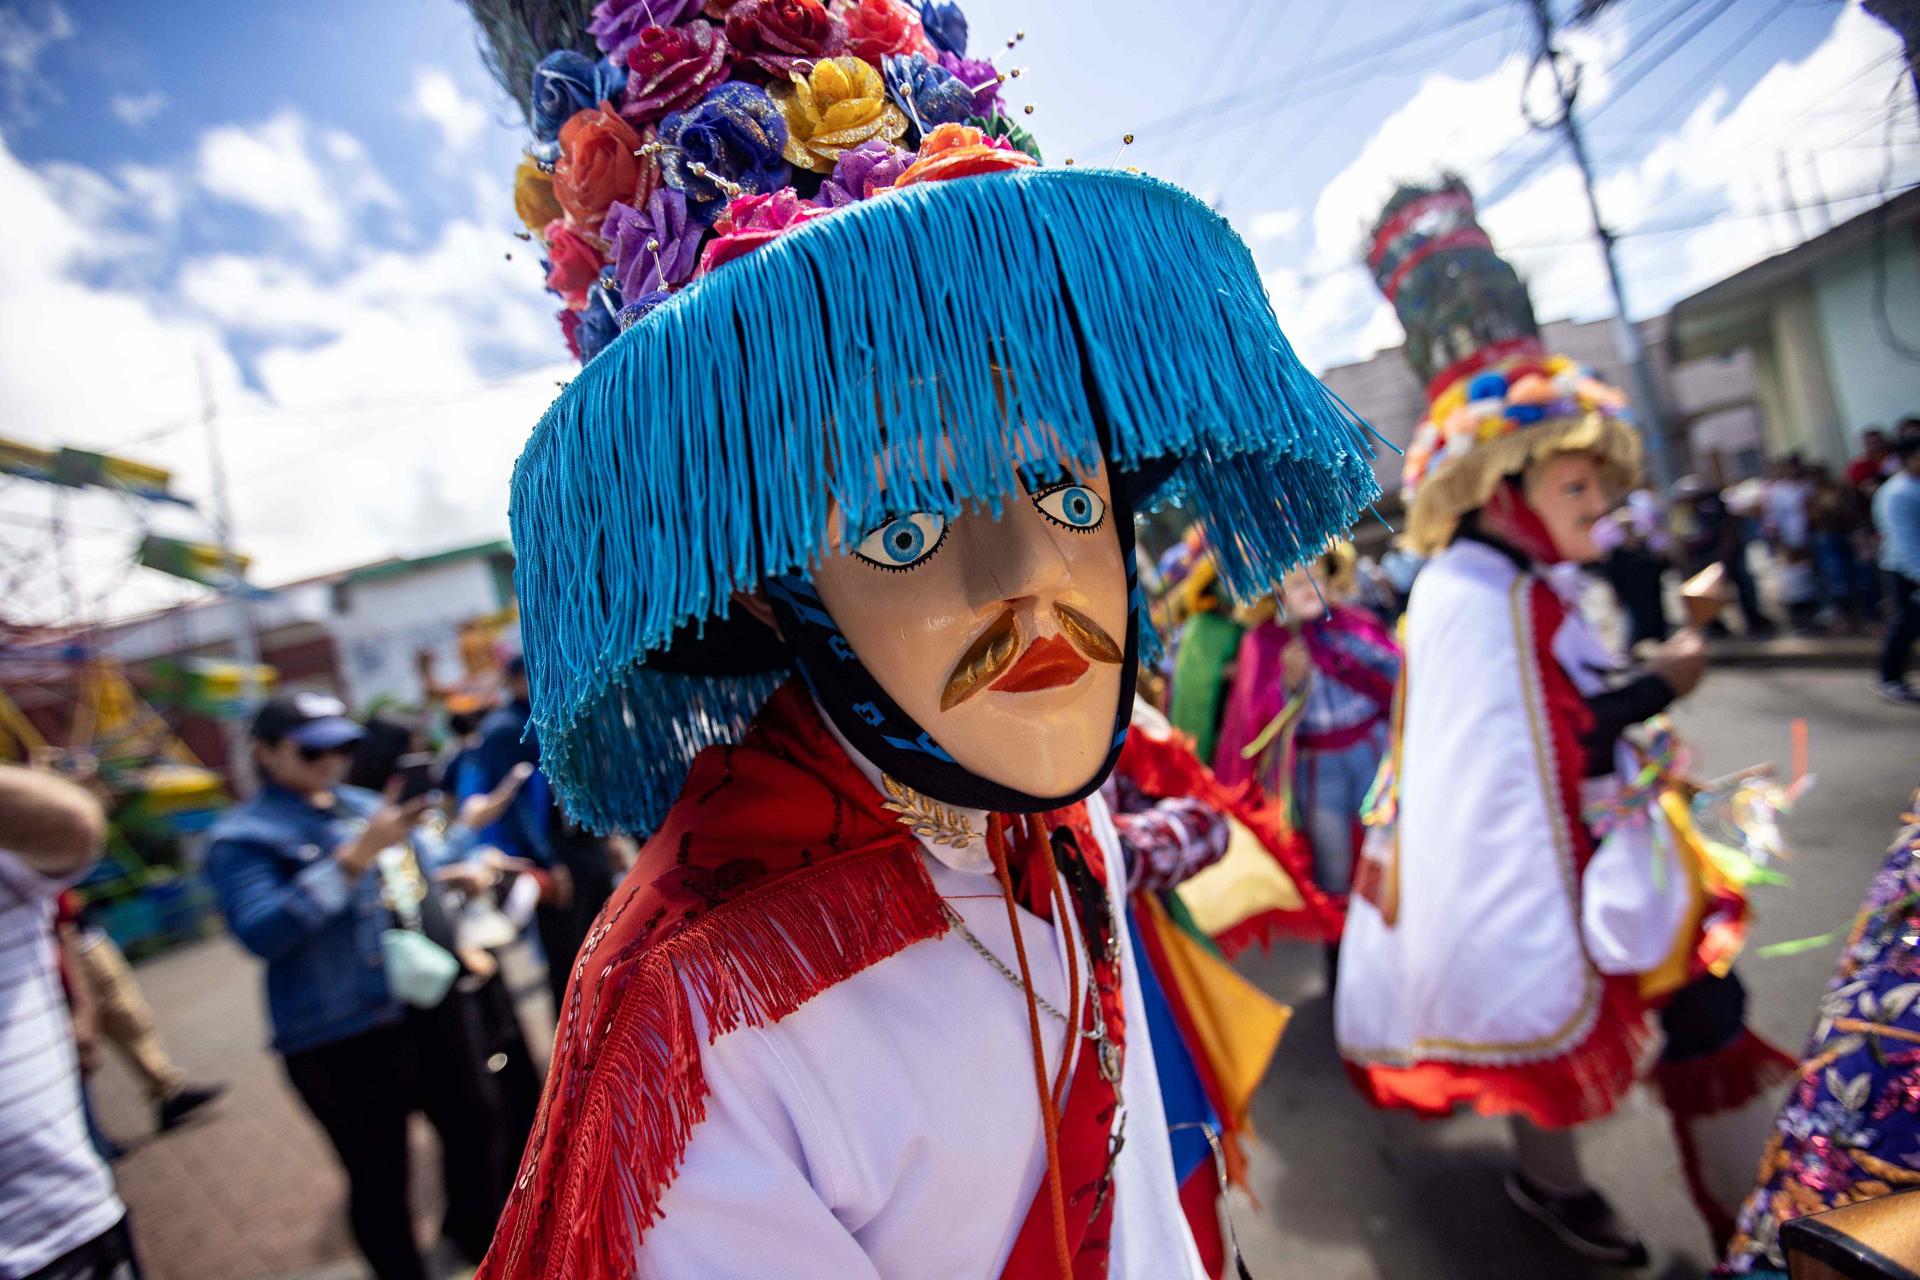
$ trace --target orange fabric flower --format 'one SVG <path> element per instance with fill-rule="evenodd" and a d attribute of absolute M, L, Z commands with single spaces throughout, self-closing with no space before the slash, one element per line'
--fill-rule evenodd
<path fill-rule="evenodd" d="M 553 193 L 571 222 L 596 234 L 610 204 L 616 200 L 633 202 L 642 178 L 642 162 L 635 154 L 642 144 L 639 134 L 604 101 L 598 107 L 579 111 L 563 125 L 559 133 L 560 153 L 553 175 Z"/>
<path fill-rule="evenodd" d="M 515 172 L 514 183 L 514 201 L 516 213 L 528 230 L 543 238 L 548 224 L 563 215 L 563 211 L 554 194 L 552 178 L 530 158 L 524 158 Z"/>
<path fill-rule="evenodd" d="M 1025 153 L 997 144 L 976 127 L 948 122 L 925 134 L 915 160 L 894 184 L 897 188 L 928 181 L 938 181 L 1033 166 L 1037 161 Z"/>

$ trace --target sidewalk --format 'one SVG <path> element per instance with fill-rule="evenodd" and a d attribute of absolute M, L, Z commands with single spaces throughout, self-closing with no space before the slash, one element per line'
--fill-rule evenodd
<path fill-rule="evenodd" d="M 302 1108 L 267 1045 L 259 962 L 224 936 L 142 963 L 136 970 L 172 1054 L 195 1081 L 225 1080 L 231 1091 L 205 1114 L 164 1135 L 153 1134 L 153 1111 L 112 1051 L 94 1081 L 94 1100 L 104 1130 L 127 1150 L 115 1168 L 147 1280 L 356 1280 L 365 1275 L 346 1228 L 345 1181 L 323 1134 Z M 423 1238 L 443 1208 L 434 1135 L 424 1121 L 416 1119 L 412 1145 L 412 1201 Z M 536 1056 L 544 1060 L 548 1044 L 544 987 L 529 980 L 530 963 L 509 965 L 516 991 L 539 990 L 522 1001 L 522 1014 Z"/>

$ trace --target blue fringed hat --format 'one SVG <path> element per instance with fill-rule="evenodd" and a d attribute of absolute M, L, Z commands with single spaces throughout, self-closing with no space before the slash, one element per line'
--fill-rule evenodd
<path fill-rule="evenodd" d="M 970 501 L 997 509 L 1015 466 L 1108 463 L 1119 512 L 1176 495 L 1195 509 L 1229 591 L 1256 596 L 1351 522 L 1377 494 L 1363 426 L 1300 365 L 1278 328 L 1249 252 L 1221 218 L 1183 191 L 1131 172 L 1039 168 L 1040 148 L 1000 95 L 1013 75 L 970 49 L 966 17 L 945 0 L 469 0 L 500 85 L 518 99 L 534 135 L 515 180 L 515 205 L 541 255 L 568 342 L 586 366 L 542 420 L 515 471 L 511 512 L 523 633 L 543 766 L 576 820 L 598 829 L 652 830 L 674 799 L 697 750 L 736 738 L 795 660 L 768 629 L 728 608 L 731 594 L 773 584 L 776 609 L 823 552 L 830 507 L 857 530 L 909 509 L 955 514 Z"/>
<path fill-rule="evenodd" d="M 1139 504 L 1176 495 L 1195 510 L 1230 591 L 1254 597 L 1348 526 L 1377 494 L 1364 426 L 1300 364 L 1278 326 L 1250 253 L 1222 218 L 1183 190 L 1134 172 L 1026 167 L 905 186 L 790 225 L 655 306 L 586 365 L 546 414 L 515 468 L 511 505 L 522 627 L 543 766 L 578 822 L 600 829 L 650 830 L 667 810 L 697 750 L 737 738 L 789 664 L 765 630 L 729 613 L 730 594 L 806 568 L 825 553 L 828 507 L 838 504 L 847 529 L 866 529 L 903 509 L 957 513 L 969 501 L 996 505 L 1010 481 L 1010 444 L 1089 467 L 1100 457 Z"/>

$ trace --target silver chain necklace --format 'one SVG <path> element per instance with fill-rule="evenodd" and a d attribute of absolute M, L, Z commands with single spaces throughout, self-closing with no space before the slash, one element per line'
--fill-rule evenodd
<path fill-rule="evenodd" d="M 941 902 L 941 912 L 956 931 L 1002 978 L 1033 997 L 1033 1002 L 1048 1016 L 1058 1020 L 1063 1028 L 1073 1025 L 1067 1015 L 1046 1001 L 1046 996 L 1030 988 L 979 939 L 947 902 Z M 1106 1013 L 1100 1012 L 1100 996 L 1092 984 L 1092 972 L 1087 977 L 1087 992 L 1092 1009 L 1092 1026 L 1079 1029 L 1082 1038 L 1101 1045 L 1106 1039 Z"/>

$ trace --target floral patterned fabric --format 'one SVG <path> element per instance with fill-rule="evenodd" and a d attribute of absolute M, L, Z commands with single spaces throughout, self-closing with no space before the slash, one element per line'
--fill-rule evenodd
<path fill-rule="evenodd" d="M 1740 1211 L 1736 1234 L 1716 1276 L 1786 1277 L 1778 1236 L 1782 1222 L 1920 1184 L 1920 815 L 1912 814 L 1876 878 L 1825 997 L 1795 1085 L 1781 1111 L 1759 1168 L 1759 1182 Z"/>

